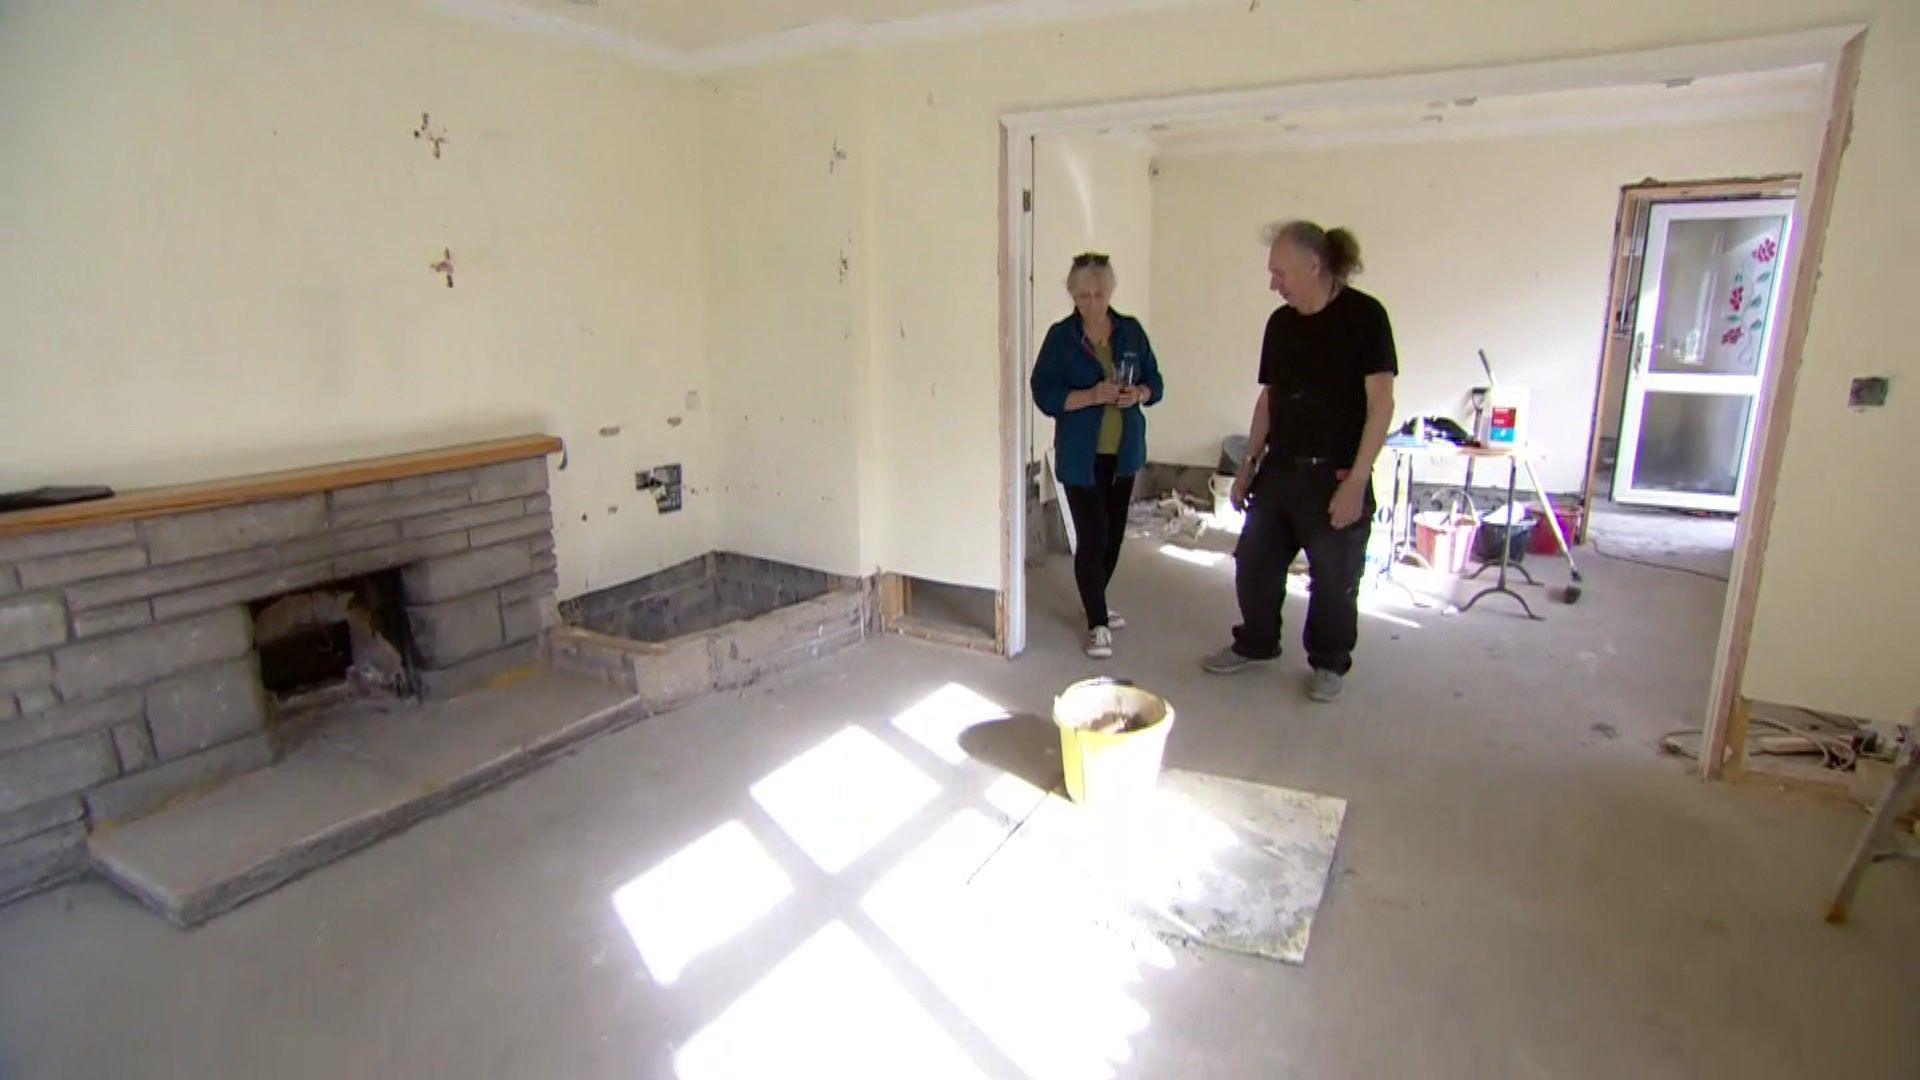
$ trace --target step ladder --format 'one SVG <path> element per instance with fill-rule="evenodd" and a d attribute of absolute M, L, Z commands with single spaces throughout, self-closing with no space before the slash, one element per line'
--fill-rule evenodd
<path fill-rule="evenodd" d="M 1920 786 L 1920 710 L 1916 710 L 1914 723 L 1910 725 L 1896 753 L 1892 779 L 1876 804 L 1844 870 L 1826 914 L 1828 923 L 1845 923 L 1854 896 L 1867 869 L 1876 862 L 1899 858 L 1920 858 L 1920 844 L 1896 835 L 1895 825 L 1909 799 Z"/>

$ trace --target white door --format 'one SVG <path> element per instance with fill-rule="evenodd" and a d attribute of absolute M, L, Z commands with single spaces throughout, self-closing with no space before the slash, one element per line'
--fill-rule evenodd
<path fill-rule="evenodd" d="M 1778 286 L 1790 236 L 1791 198 L 1655 205 L 1651 212 L 1612 497 L 1621 503 L 1730 512 L 1738 509 L 1752 443 L 1765 358 L 1777 320 Z"/>

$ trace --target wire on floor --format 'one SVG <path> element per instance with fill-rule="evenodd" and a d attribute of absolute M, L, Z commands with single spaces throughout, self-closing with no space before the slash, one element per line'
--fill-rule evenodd
<path fill-rule="evenodd" d="M 1589 542 L 1595 553 L 1610 560 L 1648 567 L 1693 575 L 1724 583 L 1730 581 L 1727 576 L 1707 571 L 1645 559 L 1611 553 L 1605 550 L 1597 539 L 1590 539 Z"/>
<path fill-rule="evenodd" d="M 1776 729 L 1799 738 L 1821 753 L 1824 767 L 1840 771 L 1851 771 L 1857 763 L 1858 756 L 1850 737 L 1817 734 L 1807 729 L 1766 717 L 1749 717 L 1749 730 L 1756 727 Z M 1701 756 L 1697 749 L 1690 749 L 1680 741 L 1684 738 L 1698 738 L 1704 734 L 1703 728 L 1694 727 L 1669 732 L 1660 737 L 1659 744 L 1665 752 L 1697 761 Z M 1759 754 L 1785 755 L 1793 752 L 1783 750 L 1768 750 L 1749 745 L 1747 752 L 1749 757 Z"/>

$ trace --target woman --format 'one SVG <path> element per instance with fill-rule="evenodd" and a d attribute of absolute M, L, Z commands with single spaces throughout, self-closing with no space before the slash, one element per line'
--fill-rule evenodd
<path fill-rule="evenodd" d="M 1056 477 L 1065 493 L 1076 533 L 1075 577 L 1089 628 L 1084 651 L 1093 659 L 1112 657 L 1112 630 L 1125 624 L 1106 604 L 1106 591 L 1119 559 L 1134 478 L 1146 461 L 1144 406 L 1158 404 L 1165 391 L 1156 359 L 1140 321 L 1109 307 L 1116 279 L 1107 254 L 1087 253 L 1074 258 L 1066 283 L 1075 311 L 1048 329 L 1030 381 L 1036 407 L 1055 420 Z"/>

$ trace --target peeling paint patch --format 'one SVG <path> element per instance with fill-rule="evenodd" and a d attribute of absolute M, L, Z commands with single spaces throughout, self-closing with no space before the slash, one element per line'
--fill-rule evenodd
<path fill-rule="evenodd" d="M 839 164 L 848 160 L 848 155 L 838 142 L 837 136 L 833 142 L 829 166 L 830 175 L 835 173 Z"/>
<path fill-rule="evenodd" d="M 444 249 L 441 259 L 433 263 L 429 267 L 434 273 L 445 275 L 446 284 L 449 289 L 454 288 L 454 266 L 450 249 Z"/>
<path fill-rule="evenodd" d="M 683 418 L 679 416 L 669 416 L 666 422 L 671 427 L 677 428 L 681 426 L 683 422 Z"/>
<path fill-rule="evenodd" d="M 622 426 L 618 425 L 612 425 L 599 428 L 598 432 L 601 437 L 613 437 L 619 435 L 622 430 Z"/>
<path fill-rule="evenodd" d="M 694 412 L 699 410 L 701 406 L 701 398 L 698 390 L 689 390 L 685 396 L 685 402 L 686 410 L 690 412 Z"/>
<path fill-rule="evenodd" d="M 422 112 L 420 127 L 413 132 L 414 139 L 423 140 L 431 145 L 433 156 L 436 160 L 442 158 L 442 147 L 450 141 L 443 126 L 434 124 L 428 113 Z"/>
<path fill-rule="evenodd" d="M 848 256 L 844 250 L 839 253 L 838 270 L 838 277 L 839 283 L 843 285 L 847 283 L 850 273 L 850 261 Z"/>

